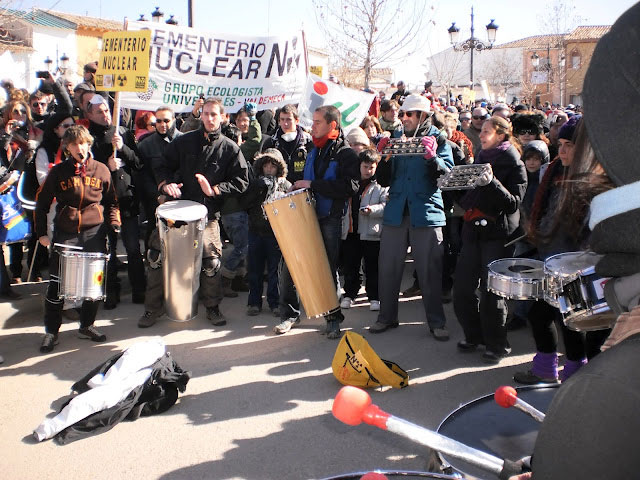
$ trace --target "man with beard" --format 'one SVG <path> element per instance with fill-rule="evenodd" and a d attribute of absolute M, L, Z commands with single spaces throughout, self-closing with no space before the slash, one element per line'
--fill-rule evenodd
<path fill-rule="evenodd" d="M 414 264 L 423 296 L 423 303 L 430 331 L 436 340 L 445 341 L 449 339 L 441 297 L 442 291 L 443 236 L 442 229 L 446 222 L 441 192 L 436 183 L 437 177 L 453 166 L 452 153 L 444 135 L 432 124 L 429 117 L 430 103 L 428 99 L 415 93 L 408 96 L 400 108 L 403 115 L 404 134 L 408 137 L 421 137 L 425 152 L 424 158 L 402 155 L 386 158 L 386 167 L 390 185 L 389 198 L 384 211 L 379 264 L 380 294 L 381 309 L 377 321 L 370 328 L 370 333 L 380 333 L 399 325 L 398 312 L 398 299 L 407 249 L 411 245 Z M 384 139 L 377 146 L 381 151 L 385 144 Z"/>
<path fill-rule="evenodd" d="M 218 273 L 221 266 L 222 243 L 220 236 L 219 218 L 222 205 L 226 197 L 243 193 L 247 188 L 249 181 L 248 166 L 237 144 L 221 134 L 221 126 L 224 110 L 219 100 L 212 98 L 204 100 L 200 117 L 202 123 L 200 127 L 177 138 L 166 148 L 161 161 L 155 169 L 159 192 L 174 198 L 189 200 L 204 204 L 208 210 L 208 221 L 204 231 L 203 246 L 202 272 L 200 281 L 201 295 L 207 311 L 207 318 L 213 326 L 221 326 L 226 324 L 226 320 L 219 308 L 223 295 L 221 277 Z"/>
<path fill-rule="evenodd" d="M 101 95 L 94 95 L 88 103 L 86 115 L 89 122 L 89 131 L 94 138 L 92 152 L 95 159 L 108 167 L 111 172 L 121 214 L 121 237 L 127 253 L 129 279 L 132 289 L 132 303 L 144 303 L 144 293 L 146 285 L 144 267 L 139 242 L 138 211 L 138 197 L 131 177 L 142 168 L 133 133 L 122 126 L 116 131 L 111 118 L 111 113 L 106 100 Z M 116 254 L 117 235 L 110 233 L 108 239 L 111 256 L 107 270 L 107 296 L 104 309 L 114 309 L 120 301 L 120 285 L 117 275 L 117 261 Z"/>

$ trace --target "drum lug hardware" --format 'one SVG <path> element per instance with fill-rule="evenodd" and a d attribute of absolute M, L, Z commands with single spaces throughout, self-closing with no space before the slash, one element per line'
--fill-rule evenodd
<path fill-rule="evenodd" d="M 273 214 L 276 215 L 278 215 L 278 209 L 274 208 L 273 210 Z"/>
<path fill-rule="evenodd" d="M 289 207 L 292 209 L 296 209 L 296 204 L 294 202 L 290 202 Z"/>

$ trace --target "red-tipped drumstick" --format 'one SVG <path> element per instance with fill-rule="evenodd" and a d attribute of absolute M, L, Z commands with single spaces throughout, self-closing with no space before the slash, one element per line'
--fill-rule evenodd
<path fill-rule="evenodd" d="M 351 386 L 345 386 L 338 393 L 334 401 L 332 412 L 337 419 L 349 425 L 356 426 L 363 422 L 397 434 L 445 454 L 459 459 L 493 473 L 504 479 L 523 472 L 521 467 L 515 463 L 508 460 L 504 460 L 456 441 L 438 433 L 399 418 L 385 412 L 371 402 L 369 394 L 364 390 Z"/>
<path fill-rule="evenodd" d="M 518 398 L 516 389 L 509 386 L 501 386 L 495 391 L 494 398 L 497 404 L 504 408 L 514 407 L 529 415 L 537 421 L 539 422 L 543 422 L 546 415 L 528 403 Z"/>

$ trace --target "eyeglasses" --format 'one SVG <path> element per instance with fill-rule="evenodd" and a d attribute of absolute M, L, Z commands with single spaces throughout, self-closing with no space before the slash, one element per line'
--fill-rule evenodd
<path fill-rule="evenodd" d="M 61 124 L 57 127 L 61 127 L 65 129 L 69 128 L 75 125 L 74 123 L 69 123 L 65 124 Z"/>
<path fill-rule="evenodd" d="M 12 113 L 16 115 L 26 115 L 27 111 L 23 109 L 15 109 L 11 111 L 13 112 Z"/>
<path fill-rule="evenodd" d="M 530 129 L 522 129 L 517 131 L 517 135 L 536 135 L 538 132 L 536 130 Z"/>
<path fill-rule="evenodd" d="M 45 107 L 47 106 L 47 102 L 35 102 L 30 105 L 34 108 L 37 108 L 38 106 Z"/>
<path fill-rule="evenodd" d="M 419 113 L 421 112 L 415 111 L 409 111 L 405 112 L 406 117 L 410 118 L 414 116 L 413 115 L 419 116 Z"/>
<path fill-rule="evenodd" d="M 163 123 L 168 124 L 173 120 L 171 119 L 158 119 L 157 118 L 156 123 L 160 122 L 158 123 Z"/>
<path fill-rule="evenodd" d="M 471 117 L 460 117 L 460 121 L 470 121 L 471 119 Z"/>
<path fill-rule="evenodd" d="M 478 120 L 485 119 L 485 116 L 474 116 L 476 115 L 472 116 L 472 117 L 474 120 Z"/>
<path fill-rule="evenodd" d="M 147 127 L 154 127 L 156 126 L 156 122 L 151 122 L 147 124 Z"/>

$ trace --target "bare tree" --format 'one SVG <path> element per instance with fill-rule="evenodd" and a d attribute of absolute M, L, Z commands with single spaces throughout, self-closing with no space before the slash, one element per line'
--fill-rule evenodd
<path fill-rule="evenodd" d="M 579 15 L 579 11 L 574 0 L 547 0 L 543 14 L 539 15 L 538 20 L 540 31 L 550 34 L 555 34 L 560 35 L 569 33 L 571 31 L 581 23 L 585 21 L 584 17 Z"/>
<path fill-rule="evenodd" d="M 509 90 L 521 84 L 522 70 L 520 64 L 511 57 L 506 49 L 501 50 L 497 49 L 498 51 L 494 50 L 490 61 L 483 67 L 481 76 L 485 78 L 489 84 L 495 88 L 499 94 L 506 98 Z"/>
<path fill-rule="evenodd" d="M 445 89 L 448 99 L 450 91 L 455 79 L 459 77 L 460 73 L 458 69 L 462 60 L 466 57 L 461 52 L 455 52 L 453 48 L 449 48 L 435 55 L 429 56 L 429 65 L 424 65 L 435 84 Z"/>
<path fill-rule="evenodd" d="M 364 73 L 364 86 L 368 89 L 372 69 L 383 64 L 398 62 L 419 50 L 427 36 L 425 30 L 428 23 L 427 6 L 427 0 L 313 0 L 318 23 L 329 43 L 336 64 L 350 65 L 352 70 L 358 70 Z"/>

